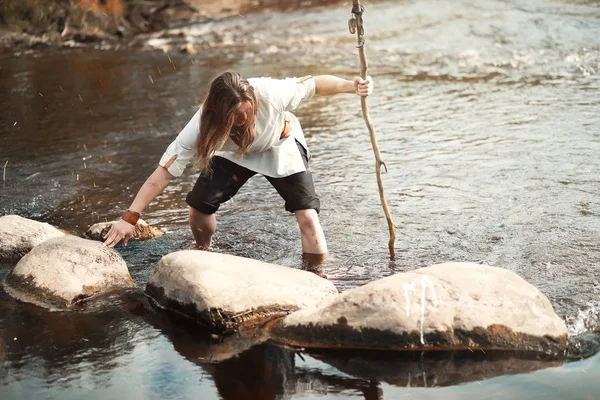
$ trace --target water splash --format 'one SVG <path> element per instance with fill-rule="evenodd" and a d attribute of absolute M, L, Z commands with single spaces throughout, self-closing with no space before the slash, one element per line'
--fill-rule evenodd
<path fill-rule="evenodd" d="M 594 300 L 578 311 L 577 315 L 573 317 L 567 317 L 566 320 L 569 334 L 568 345 L 569 348 L 568 353 L 569 358 L 573 360 L 578 360 L 592 356 L 600 351 L 600 302 Z"/>

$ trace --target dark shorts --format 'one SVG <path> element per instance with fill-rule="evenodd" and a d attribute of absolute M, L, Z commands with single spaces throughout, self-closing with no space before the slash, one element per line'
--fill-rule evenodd
<path fill-rule="evenodd" d="M 251 176 L 257 173 L 221 157 L 215 156 L 211 160 L 212 175 L 207 175 L 202 171 L 192 190 L 186 197 L 186 201 L 189 206 L 204 214 L 212 214 L 216 212 L 221 204 L 232 198 Z M 308 159 L 306 151 L 301 145 L 297 143 L 307 171 L 280 178 L 265 177 L 285 201 L 285 209 L 290 212 L 306 209 L 315 209 L 318 213 L 320 209 L 320 202 L 315 192 L 312 174 L 308 169 Z"/>

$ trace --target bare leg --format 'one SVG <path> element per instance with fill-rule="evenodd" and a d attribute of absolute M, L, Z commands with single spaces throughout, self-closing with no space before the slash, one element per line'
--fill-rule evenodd
<path fill-rule="evenodd" d="M 306 209 L 304 210 L 299 210 L 295 211 L 296 218 L 301 232 L 301 238 L 302 248 L 304 253 L 323 255 L 323 256 L 327 254 L 327 247 L 326 242 L 322 228 L 320 224 L 317 212 L 313 209 Z"/>
<path fill-rule="evenodd" d="M 216 218 L 214 214 L 205 214 L 198 211 L 191 207 L 190 206 L 189 220 L 192 233 L 196 242 L 196 247 L 202 249 L 207 249 L 211 246 L 213 234 L 215 233 L 216 227 Z"/>

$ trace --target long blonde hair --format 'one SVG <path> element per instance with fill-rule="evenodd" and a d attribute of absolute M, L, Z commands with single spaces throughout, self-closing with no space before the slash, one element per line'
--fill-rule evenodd
<path fill-rule="evenodd" d="M 210 88 L 203 102 L 200 123 L 200 130 L 195 145 L 195 165 L 205 173 L 210 173 L 210 160 L 214 153 L 222 147 L 229 137 L 238 145 L 237 157 L 242 157 L 248 150 L 255 138 L 254 124 L 257 105 L 254 89 L 242 75 L 236 72 L 225 72 L 211 82 Z M 246 101 L 252 105 L 244 124 L 240 126 L 235 126 L 236 112 L 239 106 Z"/>

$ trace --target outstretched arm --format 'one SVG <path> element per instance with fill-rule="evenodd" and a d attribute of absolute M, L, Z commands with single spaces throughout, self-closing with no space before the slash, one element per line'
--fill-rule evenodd
<path fill-rule="evenodd" d="M 174 177 L 166 168 L 159 166 L 147 179 L 138 192 L 134 200 L 128 210 L 141 214 L 143 210 L 168 184 Z M 132 236 L 136 226 L 124 220 L 121 220 L 114 224 L 109 232 L 104 238 L 106 239 L 104 243 L 106 246 L 113 247 L 122 240 L 125 246 Z"/>
<path fill-rule="evenodd" d="M 159 165 L 156 169 L 147 179 L 138 192 L 128 211 L 140 214 L 145 207 L 164 189 L 173 178 L 181 175 L 189 162 L 192 160 L 194 153 L 193 147 L 197 137 L 199 129 L 201 111 L 199 109 L 185 127 L 176 138 L 169 146 L 159 161 Z M 135 226 L 125 220 L 121 220 L 114 224 L 108 234 L 104 237 L 106 246 L 113 247 L 122 240 L 125 246 L 135 231 Z"/>
<path fill-rule="evenodd" d="M 367 96 L 373 92 L 373 82 L 370 76 L 365 80 L 357 76 L 354 80 L 348 80 L 330 75 L 320 75 L 314 77 L 316 89 L 315 95 L 327 96 L 344 93 L 355 93 L 361 96 Z"/>

